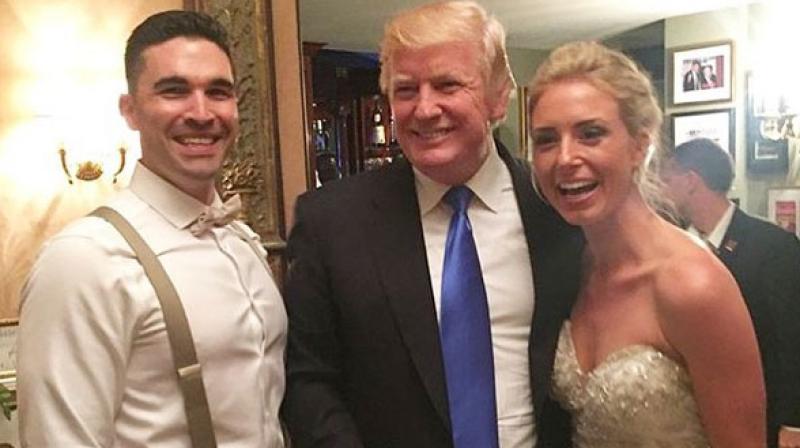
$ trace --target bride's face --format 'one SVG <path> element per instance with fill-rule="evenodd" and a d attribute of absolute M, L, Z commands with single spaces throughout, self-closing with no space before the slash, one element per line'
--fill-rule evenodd
<path fill-rule="evenodd" d="M 569 223 L 577 225 L 590 225 L 606 218 L 618 208 L 635 191 L 634 172 L 644 159 L 646 139 L 636 138 L 629 133 L 621 118 L 617 100 L 610 94 L 596 87 L 587 80 L 574 79 L 553 83 L 543 92 L 531 114 L 532 137 L 534 145 L 533 154 L 533 168 L 538 182 L 545 197 Z"/>

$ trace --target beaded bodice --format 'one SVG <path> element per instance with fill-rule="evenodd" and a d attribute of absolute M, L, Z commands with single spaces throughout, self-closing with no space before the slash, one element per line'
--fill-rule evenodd
<path fill-rule="evenodd" d="M 651 346 L 643 345 L 632 345 L 614 352 L 587 374 L 582 372 L 576 357 L 570 330 L 570 322 L 566 321 L 561 329 L 553 372 L 553 395 L 573 416 L 573 441 L 575 448 L 635 447 L 640 448 L 705 448 L 709 446 L 699 416 L 689 375 L 685 368 Z"/>

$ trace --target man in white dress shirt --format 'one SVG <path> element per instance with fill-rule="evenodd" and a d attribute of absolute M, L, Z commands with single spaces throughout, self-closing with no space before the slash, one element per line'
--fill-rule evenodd
<path fill-rule="evenodd" d="M 531 323 L 567 310 L 577 285 L 579 237 L 535 195 L 527 165 L 514 159 L 507 150 L 493 141 L 491 128 L 503 119 L 514 82 L 507 61 L 503 26 L 474 1 L 452 1 L 427 4 L 401 13 L 387 24 L 381 48 L 381 87 L 389 98 L 404 159 L 381 169 L 331 183 L 299 198 L 288 248 L 290 267 L 285 295 L 290 324 L 287 354 L 287 393 L 283 411 L 296 447 L 421 447 L 533 447 L 536 438 L 534 405 L 545 401 L 550 365 L 537 363 L 530 341 L 541 335 L 542 346 L 553 348 L 557 329 Z M 445 300 L 449 224 L 455 211 L 445 198 L 451 190 L 465 191 L 471 190 L 466 210 L 478 256 L 489 322 L 480 331 L 490 331 L 490 355 L 462 370 L 493 368 L 494 387 L 480 387 L 458 394 L 451 386 L 460 382 L 450 375 L 440 332 Z M 495 414 L 480 421 L 493 440 L 485 443 L 459 436 L 466 427 L 455 424 L 454 403 L 487 392 L 494 395 L 487 407 Z M 468 352 L 474 347 L 462 339 L 459 351 Z"/>
<path fill-rule="evenodd" d="M 129 187 L 107 204 L 125 217 L 143 237 L 165 269 L 185 309 L 203 374 L 217 444 L 222 447 L 283 447 L 277 412 L 284 392 L 283 360 L 287 321 L 281 297 L 272 278 L 256 234 L 241 222 L 225 220 L 215 223 L 197 219 L 210 208 L 226 210 L 215 188 L 215 177 L 238 132 L 238 116 L 232 63 L 224 29 L 214 19 L 196 12 L 170 11 L 151 16 L 135 29 L 128 41 L 125 58 L 129 93 L 120 97 L 120 110 L 130 127 L 140 132 L 142 155 Z M 18 358 L 20 433 L 23 446 L 50 447 L 191 447 L 182 395 L 177 381 L 161 308 L 152 286 L 128 244 L 117 231 L 101 218 L 85 217 L 70 225 L 46 243 L 28 279 L 21 302 Z"/>

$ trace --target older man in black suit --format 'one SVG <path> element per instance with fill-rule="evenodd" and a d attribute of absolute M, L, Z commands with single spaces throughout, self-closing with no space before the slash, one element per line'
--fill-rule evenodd
<path fill-rule="evenodd" d="M 709 139 L 695 139 L 677 146 L 666 164 L 663 177 L 682 216 L 692 225 L 688 229 L 708 242 L 736 279 L 753 319 L 760 349 L 767 393 L 768 447 L 800 447 L 800 381 L 800 243 L 795 236 L 773 224 L 746 214 L 726 198 L 733 179 L 733 167 L 731 158 L 722 148 Z"/>
<path fill-rule="evenodd" d="M 283 412 L 296 447 L 490 447 L 534 446 L 534 402 L 538 414 L 547 392 L 558 328 L 537 324 L 567 313 L 577 286 L 578 264 L 582 238 L 535 195 L 527 164 L 518 161 L 492 139 L 491 127 L 503 118 L 514 83 L 507 63 L 502 26 L 475 2 L 457 1 L 425 5 L 399 14 L 388 23 L 381 48 L 383 91 L 388 94 L 404 156 L 389 167 L 336 182 L 299 198 L 288 250 L 290 267 L 285 296 L 290 322 L 287 368 L 287 391 Z M 532 337 L 546 342 L 532 354 Z M 534 368 L 531 359 L 541 360 Z"/>

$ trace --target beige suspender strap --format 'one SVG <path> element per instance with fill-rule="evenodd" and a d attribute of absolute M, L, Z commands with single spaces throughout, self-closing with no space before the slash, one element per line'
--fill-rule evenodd
<path fill-rule="evenodd" d="M 100 207 L 89 214 L 104 219 L 114 226 L 129 244 L 140 262 L 158 297 L 164 317 L 166 329 L 171 348 L 173 359 L 184 401 L 189 433 L 193 448 L 216 448 L 216 441 L 202 377 L 201 367 L 197 359 L 193 340 L 184 309 L 173 285 L 156 256 L 139 234 L 123 216 L 109 207 Z"/>

